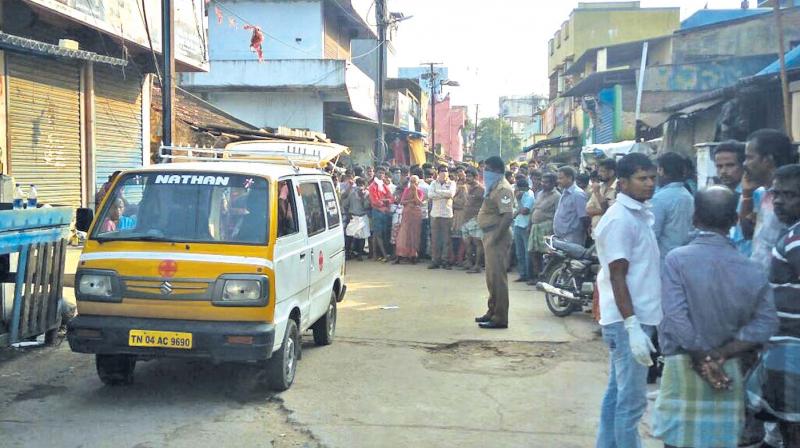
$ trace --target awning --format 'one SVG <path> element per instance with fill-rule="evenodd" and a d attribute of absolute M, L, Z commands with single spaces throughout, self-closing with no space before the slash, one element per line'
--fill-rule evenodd
<path fill-rule="evenodd" d="M 588 94 L 594 94 L 606 87 L 616 84 L 636 83 L 636 69 L 617 69 L 600 72 L 592 73 L 570 89 L 561 95 L 565 97 L 581 97 Z"/>
<path fill-rule="evenodd" d="M 646 125 L 651 128 L 655 128 L 668 121 L 670 117 L 670 113 L 648 112 L 642 112 L 640 115 L 639 120 Z"/>
<path fill-rule="evenodd" d="M 84 60 L 116 66 L 127 66 L 128 60 L 106 56 L 91 52 L 82 50 L 74 50 L 10 34 L 0 31 L 0 48 L 11 51 L 21 52 L 27 54 L 36 54 L 46 56 L 50 56 Z"/>
<path fill-rule="evenodd" d="M 567 136 L 560 136 L 554 138 L 543 140 L 524 148 L 522 152 L 528 152 L 546 147 L 550 147 L 561 146 L 562 144 L 572 142 L 577 140 L 577 137 Z"/>
<path fill-rule="evenodd" d="M 727 99 L 734 94 L 736 86 L 731 86 L 705 92 L 693 98 L 664 107 L 660 112 L 666 112 L 682 114 L 689 114 L 707 109 Z"/>
<path fill-rule="evenodd" d="M 378 126 L 378 121 L 373 120 L 334 113 L 327 115 L 332 119 L 371 127 L 377 130 Z M 419 132 L 407 130 L 401 128 L 395 125 L 387 123 L 384 123 L 384 129 L 385 129 L 391 132 L 405 134 L 417 138 L 425 138 L 426 134 Z"/>

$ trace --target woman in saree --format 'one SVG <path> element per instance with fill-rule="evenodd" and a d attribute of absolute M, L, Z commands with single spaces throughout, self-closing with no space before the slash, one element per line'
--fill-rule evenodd
<path fill-rule="evenodd" d="M 399 264 L 403 258 L 408 259 L 412 264 L 416 264 L 421 238 L 422 208 L 424 193 L 418 186 L 419 180 L 418 176 L 411 176 L 409 184 L 405 189 L 401 197 L 401 203 L 403 207 L 403 212 L 399 231 L 396 243 L 396 257 L 395 264 Z"/>

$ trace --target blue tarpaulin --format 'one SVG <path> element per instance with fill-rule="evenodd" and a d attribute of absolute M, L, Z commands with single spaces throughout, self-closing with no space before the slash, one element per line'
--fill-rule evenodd
<path fill-rule="evenodd" d="M 800 46 L 798 46 L 785 53 L 785 59 L 786 69 L 789 70 L 800 68 Z M 778 58 L 775 61 L 760 71 L 754 76 L 761 76 L 780 73 L 780 62 Z"/>

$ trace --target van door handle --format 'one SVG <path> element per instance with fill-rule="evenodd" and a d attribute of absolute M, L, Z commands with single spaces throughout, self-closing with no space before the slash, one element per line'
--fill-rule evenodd
<path fill-rule="evenodd" d="M 301 253 L 299 257 L 301 261 L 305 260 L 306 256 L 306 253 Z"/>

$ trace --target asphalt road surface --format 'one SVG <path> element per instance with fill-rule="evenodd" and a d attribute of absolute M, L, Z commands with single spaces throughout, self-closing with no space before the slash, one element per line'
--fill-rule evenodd
<path fill-rule="evenodd" d="M 578 313 L 564 319 L 551 316 L 541 295 L 530 286 L 512 283 L 509 330 L 481 330 L 472 320 L 484 311 L 486 293 L 482 275 L 468 275 L 461 271 L 429 271 L 423 266 L 397 266 L 365 261 L 348 265 L 348 296 L 340 306 L 336 341 L 329 347 L 315 347 L 309 334 L 304 337 L 303 355 L 293 388 L 276 395 L 257 384 L 256 373 L 243 366 L 169 360 L 138 363 L 133 386 L 105 387 L 95 375 L 93 356 L 72 353 L 65 341 L 60 347 L 0 351 L 0 447 L 267 447 L 544 447 L 593 447 L 601 399 L 607 378 L 607 355 L 588 314 Z M 646 447 L 661 446 L 648 438 Z M 646 418 L 641 431 L 647 432 Z"/>

